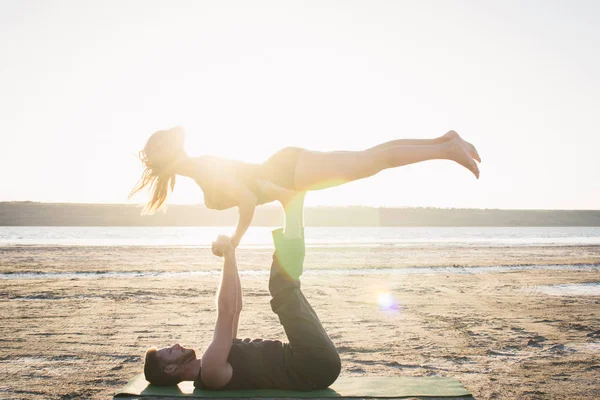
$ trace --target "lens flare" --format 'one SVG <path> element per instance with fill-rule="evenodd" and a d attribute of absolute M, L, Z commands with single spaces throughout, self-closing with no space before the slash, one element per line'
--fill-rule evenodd
<path fill-rule="evenodd" d="M 397 311 L 401 308 L 397 300 L 390 292 L 384 292 L 379 294 L 377 302 L 380 310 L 385 311 Z"/>

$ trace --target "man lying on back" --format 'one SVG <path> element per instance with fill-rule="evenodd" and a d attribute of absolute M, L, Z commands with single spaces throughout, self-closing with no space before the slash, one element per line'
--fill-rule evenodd
<path fill-rule="evenodd" d="M 224 260 L 220 284 L 217 296 L 217 319 L 212 341 L 201 358 L 197 358 L 194 350 L 185 348 L 178 344 L 162 349 L 151 348 L 146 353 L 144 371 L 146 379 L 154 385 L 174 385 L 182 381 L 194 381 L 194 387 L 210 389 L 253 389 L 266 388 L 300 390 L 325 389 L 337 379 L 341 368 L 340 359 L 336 349 L 321 324 L 316 314 L 302 292 L 299 278 L 302 273 L 305 252 L 303 220 L 303 193 L 284 206 L 286 215 L 285 228 L 273 231 L 275 250 L 270 273 L 269 290 L 272 297 L 270 304 L 284 328 L 289 342 L 285 344 L 278 340 L 252 339 L 237 339 L 238 322 L 242 306 L 242 296 L 235 251 L 228 236 L 220 236 L 213 244 L 213 253 L 222 255 Z"/>

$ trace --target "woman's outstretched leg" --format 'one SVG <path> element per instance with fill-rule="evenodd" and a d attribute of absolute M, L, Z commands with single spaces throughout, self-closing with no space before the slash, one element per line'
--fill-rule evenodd
<path fill-rule="evenodd" d="M 385 149 L 391 147 L 401 146 L 418 145 L 420 146 L 425 145 L 432 145 L 441 144 L 460 136 L 454 130 L 450 130 L 445 134 L 439 137 L 432 139 L 398 139 L 386 142 L 382 144 L 366 149 L 368 151 L 377 151 Z M 468 142 L 463 140 L 467 147 L 469 152 L 473 158 L 479 162 L 481 161 L 474 146 Z"/>
<path fill-rule="evenodd" d="M 448 140 L 443 137 L 440 137 L 432 139 L 398 139 L 389 141 L 367 149 L 365 150 L 371 151 L 375 151 L 382 150 L 386 148 L 400 146 L 420 146 L 440 144 Z"/>
<path fill-rule="evenodd" d="M 364 178 L 374 175 L 383 170 L 435 159 L 445 159 L 454 161 L 468 169 L 478 178 L 479 170 L 476 161 L 481 161 L 474 146 L 462 139 L 456 132 L 450 131 L 444 136 L 448 139 L 440 143 L 435 143 L 427 145 L 394 145 L 390 142 L 362 151 L 320 152 L 305 151 L 301 153 L 298 159 L 295 172 L 295 185 L 297 190 L 308 190 L 321 189 L 334 186 Z"/>

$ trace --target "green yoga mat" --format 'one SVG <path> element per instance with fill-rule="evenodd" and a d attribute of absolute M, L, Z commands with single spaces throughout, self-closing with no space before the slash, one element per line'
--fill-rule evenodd
<path fill-rule="evenodd" d="M 226 391 L 215 391 L 195 389 L 191 381 L 182 382 L 178 386 L 164 387 L 150 385 L 145 379 L 142 373 L 130 380 L 123 389 L 116 393 L 115 398 L 163 397 L 172 398 L 178 397 L 199 398 L 384 398 L 388 399 L 408 397 L 456 397 L 471 396 L 459 381 L 453 378 L 419 377 L 340 377 L 329 389 L 306 392 L 270 389 Z"/>

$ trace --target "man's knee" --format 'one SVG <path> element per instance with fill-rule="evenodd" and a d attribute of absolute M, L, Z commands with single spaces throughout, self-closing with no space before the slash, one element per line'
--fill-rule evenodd
<path fill-rule="evenodd" d="M 330 376 L 331 382 L 328 386 L 334 382 L 340 374 L 341 370 L 341 359 L 336 349 L 332 349 L 327 356 L 327 360 L 325 363 L 328 369 L 328 375 Z"/>
<path fill-rule="evenodd" d="M 317 375 L 311 380 L 316 389 L 323 389 L 332 385 L 338 377 L 341 371 L 341 360 L 335 348 L 333 348 L 322 353 L 318 361 L 319 366 Z"/>

